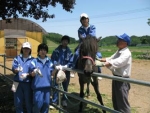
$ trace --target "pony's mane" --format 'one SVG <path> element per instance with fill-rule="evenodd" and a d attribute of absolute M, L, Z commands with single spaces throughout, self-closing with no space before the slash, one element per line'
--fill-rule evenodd
<path fill-rule="evenodd" d="M 93 37 L 88 35 L 86 38 L 84 38 L 82 43 L 80 47 L 80 51 L 79 54 L 80 52 L 80 57 L 85 56 L 89 56 L 93 58 L 94 60 L 95 58 L 95 56 L 98 49 L 98 43 L 96 37 Z"/>

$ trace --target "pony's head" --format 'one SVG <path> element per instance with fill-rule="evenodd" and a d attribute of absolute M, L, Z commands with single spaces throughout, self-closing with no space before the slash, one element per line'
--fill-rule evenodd
<path fill-rule="evenodd" d="M 82 44 L 80 45 L 79 54 L 79 63 L 80 63 L 79 67 L 84 70 L 84 74 L 88 77 L 91 77 L 92 72 L 93 73 L 95 65 L 95 62 L 96 54 L 98 50 L 98 42 L 100 39 L 101 38 L 97 39 L 96 37 L 88 35 L 86 38 L 82 38 Z"/>

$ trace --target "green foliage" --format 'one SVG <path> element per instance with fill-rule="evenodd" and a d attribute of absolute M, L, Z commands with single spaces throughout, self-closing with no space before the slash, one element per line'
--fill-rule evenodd
<path fill-rule="evenodd" d="M 138 45 L 142 46 L 146 46 L 144 45 L 146 44 L 150 45 L 150 36 L 147 35 L 139 37 L 134 35 L 132 36 L 131 37 L 131 41 L 130 46 L 138 46 L 136 45 L 140 46 Z M 101 39 L 101 42 L 100 40 L 99 45 L 100 47 L 105 46 L 109 46 L 116 45 L 117 41 L 117 37 L 115 36 L 108 36 L 106 37 Z M 61 34 L 57 33 L 49 33 L 45 36 L 47 40 L 50 40 L 58 44 L 60 44 L 60 43 L 62 36 Z M 75 45 L 79 43 L 77 39 L 76 41 L 75 38 L 70 37 L 70 44 L 75 44 Z"/>
<path fill-rule="evenodd" d="M 132 53 L 132 58 L 135 59 L 150 59 L 150 46 L 142 46 L 138 47 L 136 46 L 133 46 L 129 47 L 129 48 Z M 102 54 L 102 57 L 110 57 L 113 53 L 114 55 L 114 53 L 118 48 L 114 46 L 102 46 L 101 48 L 100 46 L 100 50 Z"/>
<path fill-rule="evenodd" d="M 135 35 L 131 36 L 131 41 L 130 46 L 136 46 L 136 45 L 141 43 L 140 37 L 134 36 Z"/>
<path fill-rule="evenodd" d="M 61 42 L 62 35 L 58 33 L 48 33 L 47 38 L 48 39 L 58 44 Z"/>
<path fill-rule="evenodd" d="M 47 18 L 54 18 L 54 14 L 52 14 L 52 15 L 47 12 L 50 12 L 49 7 L 51 6 L 56 7 L 57 2 L 58 3 L 62 5 L 62 9 L 63 9 L 69 12 L 73 12 L 72 11 L 73 8 L 74 10 L 75 0 L 0 0 L 0 18 L 5 19 L 7 19 L 12 17 L 14 18 L 18 18 L 20 14 L 23 17 L 32 17 L 37 20 L 42 19 L 43 19 L 43 22 L 47 20 Z"/>
<path fill-rule="evenodd" d="M 107 36 L 109 37 L 102 38 L 100 42 L 99 41 L 99 46 L 106 46 L 111 45 L 115 45 L 117 41 L 117 38 L 114 36 Z"/>
<path fill-rule="evenodd" d="M 141 39 L 141 44 L 150 44 L 150 36 L 144 35 L 146 36 L 142 36 Z"/>
<path fill-rule="evenodd" d="M 130 46 L 135 46 L 143 44 L 149 44 L 150 46 L 150 36 L 146 35 L 147 36 L 140 36 L 142 37 L 134 36 L 135 35 L 131 36 L 131 41 Z M 117 39 L 117 37 L 115 36 L 109 36 L 107 37 L 106 37 L 100 40 L 102 41 L 99 42 L 99 46 L 103 46 L 116 45 Z"/>
<path fill-rule="evenodd" d="M 64 36 L 58 33 L 49 33 L 45 36 L 46 38 L 46 39 L 50 40 L 58 44 L 61 42 L 61 38 Z M 77 40 L 76 42 L 75 38 L 70 37 L 70 44 L 77 43 Z"/>
<path fill-rule="evenodd" d="M 47 44 L 47 40 L 46 36 L 43 36 L 43 43 Z"/>

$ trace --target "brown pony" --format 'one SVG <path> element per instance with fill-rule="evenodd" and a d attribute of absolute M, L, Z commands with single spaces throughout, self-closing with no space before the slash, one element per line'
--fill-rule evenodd
<path fill-rule="evenodd" d="M 77 68 L 84 71 L 84 74 L 78 73 L 79 78 L 80 90 L 80 97 L 83 98 L 84 98 L 84 84 L 87 83 L 87 86 L 91 83 L 94 88 L 95 92 L 97 96 L 97 98 L 101 105 L 104 105 L 102 99 L 99 89 L 99 85 L 98 80 L 96 76 L 92 76 L 93 71 L 94 72 L 98 72 L 98 67 L 95 66 L 95 62 L 96 54 L 98 50 L 98 42 L 100 39 L 99 40 L 94 37 L 88 35 L 85 39 L 84 37 L 83 40 L 80 46 L 79 51 L 79 58 L 77 64 Z M 83 104 L 84 103 L 80 102 L 79 111 L 80 112 L 82 112 Z M 105 113 L 107 112 L 103 110 L 103 113 Z"/>

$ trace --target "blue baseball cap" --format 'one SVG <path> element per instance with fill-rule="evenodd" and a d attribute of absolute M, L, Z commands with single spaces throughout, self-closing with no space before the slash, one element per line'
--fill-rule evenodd
<path fill-rule="evenodd" d="M 129 45 L 131 41 L 129 36 L 125 33 L 123 35 L 117 36 L 116 37 L 125 41 L 126 43 L 127 41 L 127 45 Z"/>

